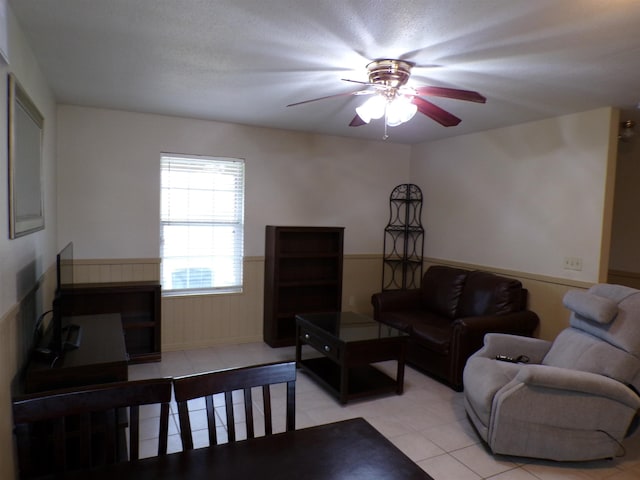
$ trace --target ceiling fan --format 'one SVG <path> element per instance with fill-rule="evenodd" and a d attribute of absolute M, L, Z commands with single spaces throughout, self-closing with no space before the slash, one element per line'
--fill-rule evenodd
<path fill-rule="evenodd" d="M 387 138 L 386 131 L 386 126 L 395 126 L 410 120 L 417 111 L 446 127 L 459 125 L 461 119 L 423 98 L 421 96 L 434 96 L 481 103 L 486 103 L 486 98 L 477 92 L 444 87 L 428 86 L 414 87 L 406 85 L 411 75 L 411 69 L 416 65 L 408 61 L 396 59 L 378 59 L 367 64 L 369 81 L 365 82 L 348 79 L 341 80 L 361 84 L 364 88 L 349 92 L 321 97 L 290 104 L 286 107 L 299 105 L 335 97 L 357 95 L 367 95 L 371 96 L 365 103 L 356 109 L 356 114 L 349 126 L 355 127 L 367 124 L 373 119 L 385 117 L 385 138 Z"/>

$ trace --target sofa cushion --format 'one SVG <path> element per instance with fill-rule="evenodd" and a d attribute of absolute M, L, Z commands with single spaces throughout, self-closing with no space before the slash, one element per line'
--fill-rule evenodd
<path fill-rule="evenodd" d="M 468 274 L 462 293 L 457 313 L 459 318 L 474 316 L 491 315 L 499 315 L 519 311 L 524 308 L 525 294 L 520 281 L 481 271 L 473 271 Z"/>
<path fill-rule="evenodd" d="M 415 315 L 415 311 L 405 310 L 401 310 L 399 311 L 386 311 L 380 312 L 376 318 L 376 320 L 384 324 L 392 327 L 404 332 L 410 332 L 411 317 Z"/>
<path fill-rule="evenodd" d="M 457 311 L 460 298 L 469 271 L 462 269 L 444 266 L 431 266 L 424 275 L 421 286 L 422 298 L 422 302 L 425 309 L 450 319 L 456 318 Z"/>
<path fill-rule="evenodd" d="M 420 325 L 426 323 L 430 323 L 434 321 L 451 325 L 451 322 L 447 319 L 442 319 L 438 320 L 438 316 L 425 310 L 400 310 L 396 311 L 382 311 L 376 320 L 382 323 L 407 333 L 412 333 L 416 325 Z"/>
<path fill-rule="evenodd" d="M 412 328 L 413 338 L 417 340 L 422 344 L 428 346 L 429 349 L 438 353 L 445 355 L 449 352 L 453 330 L 452 324 L 448 318 L 442 317 L 435 315 L 422 316 L 424 317 L 419 321 L 413 323 Z"/>

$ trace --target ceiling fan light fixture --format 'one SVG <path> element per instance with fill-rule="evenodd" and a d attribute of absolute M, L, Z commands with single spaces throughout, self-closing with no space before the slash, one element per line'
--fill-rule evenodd
<path fill-rule="evenodd" d="M 386 120 L 387 125 L 392 127 L 397 126 L 410 120 L 411 120 L 417 111 L 417 106 L 411 102 L 411 100 L 406 96 L 402 95 L 397 97 L 387 105 Z"/>
<path fill-rule="evenodd" d="M 410 120 L 417 113 L 417 108 L 406 95 L 402 95 L 399 91 L 408 81 L 413 63 L 395 59 L 379 59 L 368 64 L 369 83 L 382 87 L 379 92 L 355 110 L 364 123 L 368 123 L 373 119 L 378 119 L 384 116 L 386 125 L 391 126 L 397 126 Z"/>
<path fill-rule="evenodd" d="M 366 123 L 368 123 L 373 119 L 379 119 L 384 116 L 387 104 L 386 98 L 380 95 L 373 95 L 359 107 L 356 108 L 356 112 L 361 119 Z"/>

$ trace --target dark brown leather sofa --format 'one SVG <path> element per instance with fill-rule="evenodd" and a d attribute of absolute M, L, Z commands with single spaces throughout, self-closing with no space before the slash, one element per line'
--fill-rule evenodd
<path fill-rule="evenodd" d="M 484 335 L 489 332 L 497 332 L 528 336 L 532 336 L 539 323 L 538 315 L 526 308 L 528 291 L 522 287 L 520 281 L 481 271 L 473 271 L 445 266 L 432 266 L 425 272 L 420 289 L 384 291 L 373 295 L 374 319 L 410 334 L 407 362 L 444 381 L 457 391 L 463 390 L 462 374 L 467 358 L 482 347 Z"/>

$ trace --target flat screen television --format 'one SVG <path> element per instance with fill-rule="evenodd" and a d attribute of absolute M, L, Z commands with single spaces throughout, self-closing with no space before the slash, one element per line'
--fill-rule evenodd
<path fill-rule="evenodd" d="M 65 350 L 76 348 L 80 345 L 81 335 L 80 328 L 76 325 L 65 322 L 63 312 L 69 311 L 69 303 L 72 297 L 67 292 L 65 295 L 65 288 L 70 288 L 73 284 L 73 243 L 69 242 L 56 256 L 56 289 L 54 295 L 52 317 L 50 328 L 51 333 L 49 342 L 47 347 L 53 355 L 60 356 Z"/>
<path fill-rule="evenodd" d="M 57 282 L 56 287 L 56 293 L 61 291 L 63 287 L 68 287 L 73 285 L 73 243 L 69 242 L 56 256 L 56 278 Z"/>

